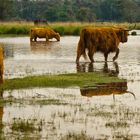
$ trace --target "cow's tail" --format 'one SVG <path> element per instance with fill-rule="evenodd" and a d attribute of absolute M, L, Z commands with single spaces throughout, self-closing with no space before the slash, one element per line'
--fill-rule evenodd
<path fill-rule="evenodd" d="M 32 41 L 33 37 L 33 29 L 31 29 L 30 32 L 30 41 Z"/>
<path fill-rule="evenodd" d="M 86 49 L 86 40 L 85 35 L 86 29 L 83 29 L 81 32 L 80 39 L 80 43 L 79 41 L 80 44 L 79 45 L 81 50 L 81 54 L 84 58 L 86 61 L 88 57 L 87 58 Z"/>

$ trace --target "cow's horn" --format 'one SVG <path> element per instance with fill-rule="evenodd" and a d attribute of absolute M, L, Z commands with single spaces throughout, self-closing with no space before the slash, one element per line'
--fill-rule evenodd
<path fill-rule="evenodd" d="M 135 94 L 133 92 L 127 91 L 125 92 L 127 93 L 131 93 L 129 94 L 133 95 L 134 99 L 136 99 Z"/>

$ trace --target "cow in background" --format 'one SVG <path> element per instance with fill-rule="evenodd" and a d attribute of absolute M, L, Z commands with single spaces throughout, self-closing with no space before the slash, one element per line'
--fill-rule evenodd
<path fill-rule="evenodd" d="M 104 54 L 105 60 L 107 62 L 108 54 L 112 52 L 116 52 L 115 56 L 113 57 L 113 61 L 115 61 L 118 57 L 119 52 L 119 48 L 118 47 L 120 42 L 124 43 L 127 42 L 128 30 L 126 30 L 122 28 L 111 28 L 105 27 L 107 28 L 100 28 L 86 27 L 81 31 L 80 36 L 80 38 L 77 49 L 77 55 L 76 62 L 78 62 L 82 54 L 86 60 L 87 57 L 86 52 L 87 49 L 88 51 L 88 55 L 91 62 L 95 62 L 94 61 L 93 57 L 94 53 L 98 52 L 102 52 Z"/>
<path fill-rule="evenodd" d="M 37 38 L 46 38 L 46 42 L 50 40 L 49 39 L 55 38 L 57 41 L 60 41 L 60 37 L 59 33 L 57 33 L 53 30 L 49 28 L 32 28 L 30 32 L 30 41 L 33 41 L 34 38 L 34 41 L 37 41 Z"/>

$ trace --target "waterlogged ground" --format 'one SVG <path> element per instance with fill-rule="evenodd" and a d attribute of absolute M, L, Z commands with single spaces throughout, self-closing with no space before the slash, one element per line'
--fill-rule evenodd
<path fill-rule="evenodd" d="M 85 89 L 79 89 L 78 87 L 66 89 L 56 88 L 37 88 L 21 90 L 3 91 L 0 96 L 0 139 L 12 140 L 17 139 L 35 139 L 64 140 L 68 139 L 105 140 L 140 140 L 140 134 L 139 132 L 140 128 L 140 46 L 139 44 L 140 36 L 129 36 L 128 42 L 125 44 L 120 44 L 120 54 L 116 63 L 111 62 L 105 63 L 103 61 L 104 59 L 102 54 L 95 54 L 95 63 L 92 64 L 81 59 L 81 62 L 77 65 L 75 64 L 76 48 L 79 38 L 80 37 L 66 36 L 67 37 L 62 37 L 60 42 L 51 42 L 47 43 L 43 42 L 34 43 L 30 44 L 29 37 L 12 37 L 0 38 L 0 42 L 4 49 L 5 78 L 22 77 L 28 75 L 53 74 L 65 73 L 96 71 L 105 72 L 128 80 L 120 85 L 113 84 L 106 87 L 105 86 L 91 87 L 89 90 Z M 114 54 L 110 54 L 109 59 L 110 61 L 113 55 Z"/>

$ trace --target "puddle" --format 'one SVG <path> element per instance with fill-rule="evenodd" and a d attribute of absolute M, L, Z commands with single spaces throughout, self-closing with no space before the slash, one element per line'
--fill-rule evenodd
<path fill-rule="evenodd" d="M 21 90 L 5 91 L 0 95 L 0 139 L 47 139 L 51 140 L 55 139 L 59 140 L 72 139 L 115 139 L 133 139 L 137 140 L 140 139 L 139 128 L 140 130 L 140 87 L 139 89 L 140 81 L 140 47 L 139 42 L 140 36 L 129 36 L 128 42 L 125 44 L 120 44 L 120 53 L 116 63 L 110 61 L 106 63 L 102 61 L 104 60 L 103 54 L 95 54 L 95 63 L 85 62 L 82 58 L 80 63 L 76 65 L 75 61 L 76 53 L 76 49 L 79 37 L 69 36 L 61 37 L 61 42 L 40 42 L 30 44 L 29 37 L 24 37 L 0 38 L 0 42 L 4 47 L 4 57 L 5 73 L 4 77 L 7 78 L 21 77 L 29 75 L 52 74 L 86 72 L 93 72 L 95 71 L 107 73 L 111 76 L 117 76 L 120 78 L 124 78 L 128 81 L 123 83 L 104 85 L 99 85 L 96 87 L 87 87 L 82 89 L 76 88 L 63 89 L 57 88 L 37 88 Z M 111 60 L 114 54 L 110 54 L 108 59 Z"/>

